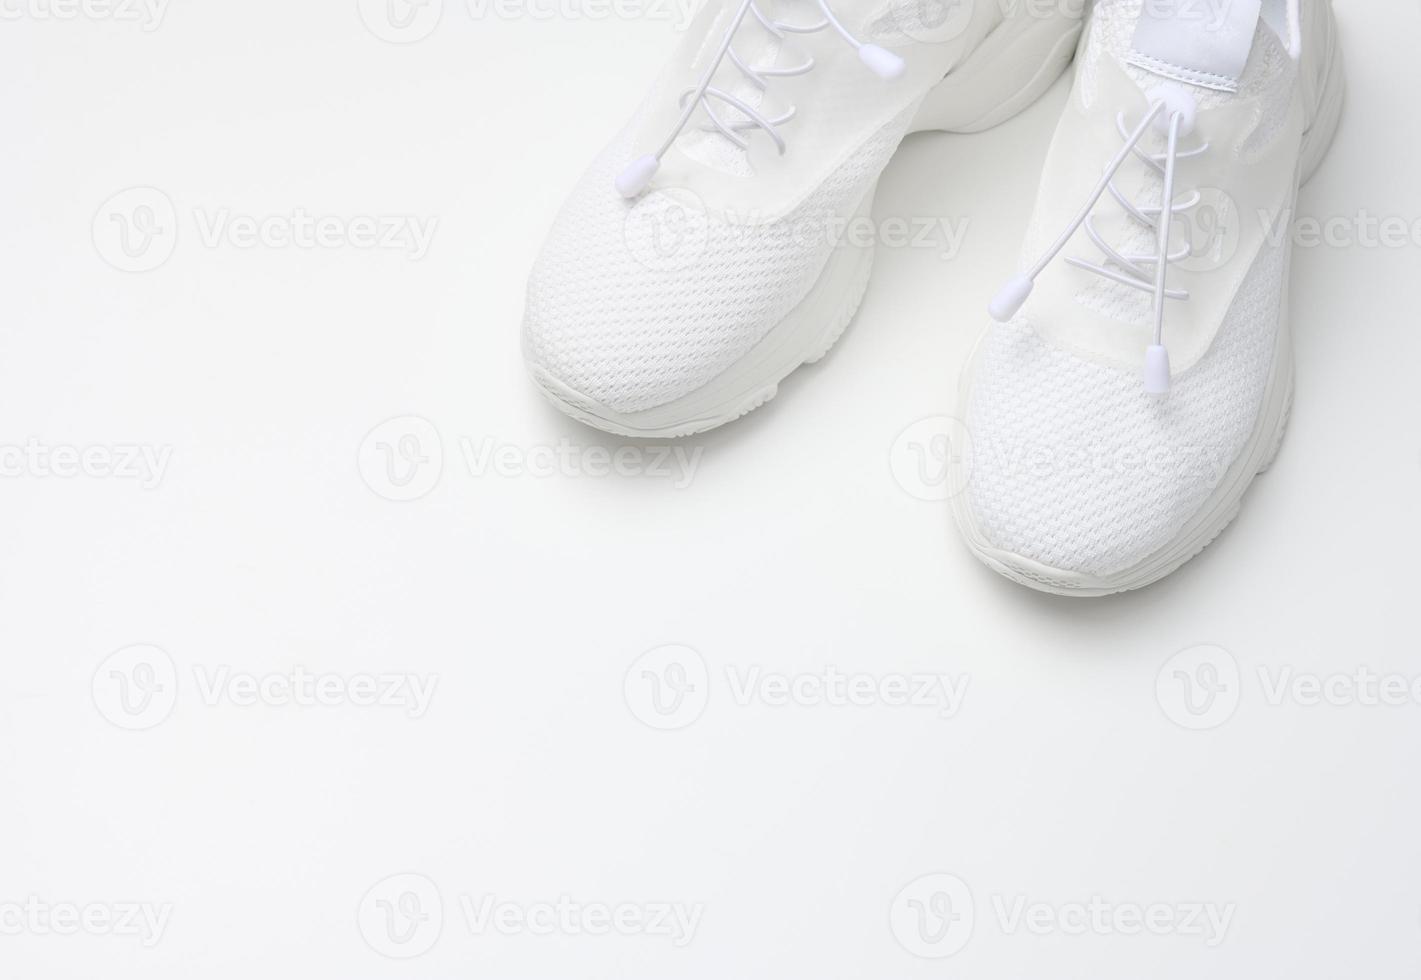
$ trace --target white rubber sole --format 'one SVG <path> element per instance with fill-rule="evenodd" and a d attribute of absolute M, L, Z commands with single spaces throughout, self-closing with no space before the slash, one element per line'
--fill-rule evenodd
<path fill-rule="evenodd" d="M 952 499 L 953 513 L 971 551 L 993 570 L 1018 583 L 1040 591 L 1066 596 L 1095 597 L 1138 589 L 1162 579 L 1204 550 L 1238 516 L 1245 493 L 1255 477 L 1269 469 L 1281 448 L 1294 394 L 1295 369 L 1287 304 L 1289 280 L 1285 272 L 1279 330 L 1272 365 L 1259 417 L 1247 443 L 1202 507 L 1168 544 L 1133 566 L 1104 577 L 1056 568 L 990 545 L 976 524 L 963 492 Z M 1345 76 L 1335 28 L 1329 34 L 1321 96 L 1313 121 L 1305 134 L 1292 198 L 1320 165 L 1335 136 L 1345 92 Z M 974 351 L 961 385 L 959 417 L 966 418 L 969 378 L 978 352 Z"/>
<path fill-rule="evenodd" d="M 674 438 L 708 431 L 748 413 L 776 396 L 781 382 L 799 367 L 823 358 L 849 325 L 865 294 L 875 250 L 846 243 L 838 244 L 809 294 L 752 349 L 706 385 L 668 403 L 638 412 L 619 412 L 570 387 L 539 366 L 529 363 L 530 376 L 557 408 L 582 423 L 623 437 Z M 1080 31 L 1080 21 L 1029 16 L 1004 21 L 924 100 L 908 132 L 934 130 L 977 132 L 1006 120 L 1038 99 L 1070 63 Z M 855 215 L 869 216 L 877 186 L 870 187 Z"/>

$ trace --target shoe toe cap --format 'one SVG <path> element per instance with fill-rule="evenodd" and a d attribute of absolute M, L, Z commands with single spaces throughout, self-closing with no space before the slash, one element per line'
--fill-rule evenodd
<path fill-rule="evenodd" d="M 967 427 L 972 439 L 972 471 L 959 510 L 976 550 L 1037 577 L 1055 577 L 1057 586 L 1106 580 L 1165 549 L 1210 497 L 1236 457 L 1249 429 L 1241 403 L 1218 397 L 1208 377 L 1180 382 L 1164 399 L 1146 393 L 1138 377 L 1046 344 L 1023 322 L 993 327 L 975 364 L 967 406 Z"/>

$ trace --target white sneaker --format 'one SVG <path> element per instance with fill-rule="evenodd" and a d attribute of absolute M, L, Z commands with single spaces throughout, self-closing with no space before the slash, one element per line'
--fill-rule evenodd
<path fill-rule="evenodd" d="M 1330 0 L 1242 0 L 1220 5 L 1098 0 L 1086 29 L 1072 94 L 1051 147 L 1024 251 L 1027 270 L 1006 284 L 991 305 L 995 324 L 984 334 L 963 377 L 961 414 L 971 441 L 966 488 L 952 504 L 971 549 L 996 571 L 1033 588 L 1069 595 L 1098 595 L 1140 587 L 1163 577 L 1203 549 L 1235 515 L 1248 484 L 1273 460 L 1283 433 L 1294 380 L 1287 306 L 1290 222 L 1298 188 L 1319 164 L 1338 123 L 1344 82 Z"/>
<path fill-rule="evenodd" d="M 629 125 L 598 156 L 561 210 L 531 274 L 522 338 L 531 375 L 560 409 L 591 426 L 622 435 L 671 437 L 702 431 L 731 420 L 767 401 L 790 371 L 825 354 L 854 314 L 865 289 L 873 256 L 872 236 L 844 233 L 869 215 L 878 178 L 904 135 L 919 129 L 975 131 L 997 124 L 1032 102 L 1068 65 L 1080 27 L 1079 0 L 1048 4 L 949 0 L 938 9 L 922 0 L 707 0 L 672 60 Z"/>

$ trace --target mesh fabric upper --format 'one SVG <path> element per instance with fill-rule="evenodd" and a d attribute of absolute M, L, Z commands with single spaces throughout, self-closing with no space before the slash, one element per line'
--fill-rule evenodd
<path fill-rule="evenodd" d="M 878 131 L 786 216 L 771 223 L 757 223 L 704 211 L 693 196 L 653 191 L 634 203 L 623 200 L 611 187 L 618 165 L 633 156 L 624 136 L 602 152 L 575 188 L 559 214 L 530 276 L 524 330 L 527 359 L 580 393 L 618 412 L 634 412 L 665 404 L 704 385 L 740 358 L 805 297 L 829 258 L 835 222 L 850 217 L 873 186 L 911 121 L 911 108 Z"/>
<path fill-rule="evenodd" d="M 991 328 L 973 380 L 967 420 L 972 439 L 970 502 L 979 528 L 993 546 L 1063 570 L 1102 576 L 1125 569 L 1166 545 L 1202 505 L 1245 444 L 1255 424 L 1272 363 L 1286 268 L 1287 245 L 1265 245 L 1232 303 L 1214 345 L 1193 368 L 1174 378 L 1169 397 L 1159 400 L 1145 393 L 1138 376 L 1083 359 L 1045 343 L 1023 318 Z"/>

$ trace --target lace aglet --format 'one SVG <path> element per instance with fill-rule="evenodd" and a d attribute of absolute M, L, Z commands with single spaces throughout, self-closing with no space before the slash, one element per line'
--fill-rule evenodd
<path fill-rule="evenodd" d="M 992 318 L 998 322 L 1005 322 L 1015 316 L 1030 295 L 1034 285 L 1033 280 L 1024 274 L 1019 274 L 1008 280 L 999 290 L 989 304 L 988 311 Z"/>
<path fill-rule="evenodd" d="M 893 80 L 902 76 L 906 69 L 906 63 L 903 58 L 875 44 L 865 43 L 858 47 L 858 54 L 861 61 L 876 74 L 886 80 Z"/>
<path fill-rule="evenodd" d="M 655 155 L 647 154 L 631 162 L 615 179 L 614 183 L 617 190 L 624 198 L 635 198 L 646 190 L 659 167 L 660 162 Z"/>
<path fill-rule="evenodd" d="M 1160 344 L 1150 344 L 1146 350 L 1143 375 L 1144 388 L 1147 393 L 1158 396 L 1168 394 L 1171 386 L 1171 375 L 1169 357 L 1166 347 Z"/>

